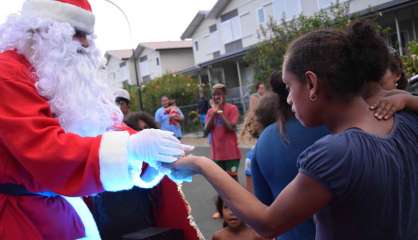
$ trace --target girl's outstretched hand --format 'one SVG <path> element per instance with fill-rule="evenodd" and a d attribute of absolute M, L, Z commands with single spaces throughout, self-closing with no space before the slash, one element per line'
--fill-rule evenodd
<path fill-rule="evenodd" d="M 198 174 L 201 173 L 201 168 L 205 161 L 211 161 L 211 160 L 205 157 L 192 155 L 188 155 L 178 159 L 178 160 L 170 164 L 169 163 L 169 168 L 173 171 L 186 171 L 190 172 L 194 174 Z"/>
<path fill-rule="evenodd" d="M 177 183 L 190 182 L 192 181 L 192 176 L 201 173 L 201 168 L 205 166 L 205 161 L 212 161 L 205 157 L 196 156 L 192 155 L 188 155 L 180 158 L 176 161 L 172 163 L 162 163 L 162 167 L 168 169 L 168 177 L 172 180 Z"/>

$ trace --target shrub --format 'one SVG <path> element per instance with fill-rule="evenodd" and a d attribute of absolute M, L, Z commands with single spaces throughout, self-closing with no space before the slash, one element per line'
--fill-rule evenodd
<path fill-rule="evenodd" d="M 405 72 L 408 78 L 418 74 L 418 41 L 412 41 L 408 43 L 406 54 L 402 59 L 403 60 Z"/>
<path fill-rule="evenodd" d="M 160 100 L 162 96 L 167 96 L 171 99 L 175 99 L 177 106 L 183 106 L 193 104 L 195 104 L 197 99 L 198 93 L 198 84 L 196 80 L 188 76 L 171 74 L 167 74 L 159 78 L 153 80 L 142 86 L 142 95 L 144 110 L 148 112 L 153 113 L 160 107 Z"/>

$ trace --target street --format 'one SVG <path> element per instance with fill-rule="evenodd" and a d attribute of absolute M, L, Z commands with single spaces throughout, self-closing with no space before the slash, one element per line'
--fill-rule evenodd
<path fill-rule="evenodd" d="M 194 176 L 192 183 L 187 183 L 183 184 L 183 190 L 190 205 L 192 209 L 192 214 L 196 223 L 206 239 L 211 239 L 213 233 L 222 227 L 222 219 L 215 220 L 211 218 L 216 209 L 215 204 L 217 194 L 211 185 L 201 176 Z M 245 178 L 243 173 L 244 169 L 244 164 L 245 156 L 248 150 L 245 148 L 241 148 L 241 152 L 242 156 L 241 161 L 239 172 L 239 179 L 242 185 L 245 181 Z M 209 147 L 197 147 L 192 154 L 197 155 L 210 156 L 210 151 Z"/>

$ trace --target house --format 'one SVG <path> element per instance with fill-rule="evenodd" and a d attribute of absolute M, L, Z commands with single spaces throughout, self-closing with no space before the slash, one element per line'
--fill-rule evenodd
<path fill-rule="evenodd" d="M 104 72 L 105 78 L 112 89 L 116 90 L 122 88 L 124 84 L 136 85 L 135 70 L 134 60 L 132 57 L 133 50 L 125 49 L 121 50 L 112 50 L 105 53 L 106 64 L 105 65 Z"/>
<path fill-rule="evenodd" d="M 279 23 L 282 19 L 289 20 L 301 14 L 310 16 L 323 9 L 327 9 L 337 0 L 218 0 L 212 9 L 208 11 L 199 11 L 181 36 L 181 39 L 192 39 L 195 65 L 189 72 L 198 76 L 201 84 L 212 85 L 216 83 L 224 83 L 228 89 L 228 97 L 232 102 L 240 103 L 241 109 L 245 111 L 248 100 L 254 80 L 254 70 L 243 61 L 243 57 L 248 51 L 259 43 L 265 40 L 261 32 L 261 27 L 266 25 L 271 18 Z M 365 16 L 380 14 L 378 21 L 383 27 L 391 27 L 395 32 L 388 37 L 388 42 L 402 54 L 408 41 L 416 39 L 416 27 L 418 12 L 418 1 L 408 0 L 339 0 L 340 4 L 344 2 L 350 4 L 350 13 Z"/>
<path fill-rule="evenodd" d="M 194 65 L 192 43 L 191 41 L 167 41 L 163 42 L 152 42 L 140 43 L 135 50 L 135 57 L 137 64 L 138 74 L 140 83 L 144 83 L 151 80 L 159 77 L 167 73 L 175 73 L 181 70 L 189 68 Z"/>
<path fill-rule="evenodd" d="M 404 55 L 407 45 L 407 43 L 414 40 L 417 40 L 418 20 L 418 1 L 410 0 L 387 0 L 363 1 L 366 2 L 371 2 L 375 4 L 367 4 L 362 1 L 358 0 L 352 2 L 350 6 L 350 11 L 356 13 L 361 16 L 377 15 L 381 16 L 377 20 L 379 24 L 383 27 L 392 29 L 391 34 L 387 36 L 387 41 L 400 55 Z"/>

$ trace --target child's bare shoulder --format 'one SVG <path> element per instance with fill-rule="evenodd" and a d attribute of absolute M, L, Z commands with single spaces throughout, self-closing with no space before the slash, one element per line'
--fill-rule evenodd
<path fill-rule="evenodd" d="M 226 239 L 225 236 L 226 238 L 226 234 L 224 229 L 221 229 L 214 233 L 213 237 L 212 235 L 212 240 L 221 240 Z"/>
<path fill-rule="evenodd" d="M 268 240 L 264 238 L 259 235 L 252 229 L 248 228 L 245 232 L 244 234 L 246 239 L 259 240 Z"/>

